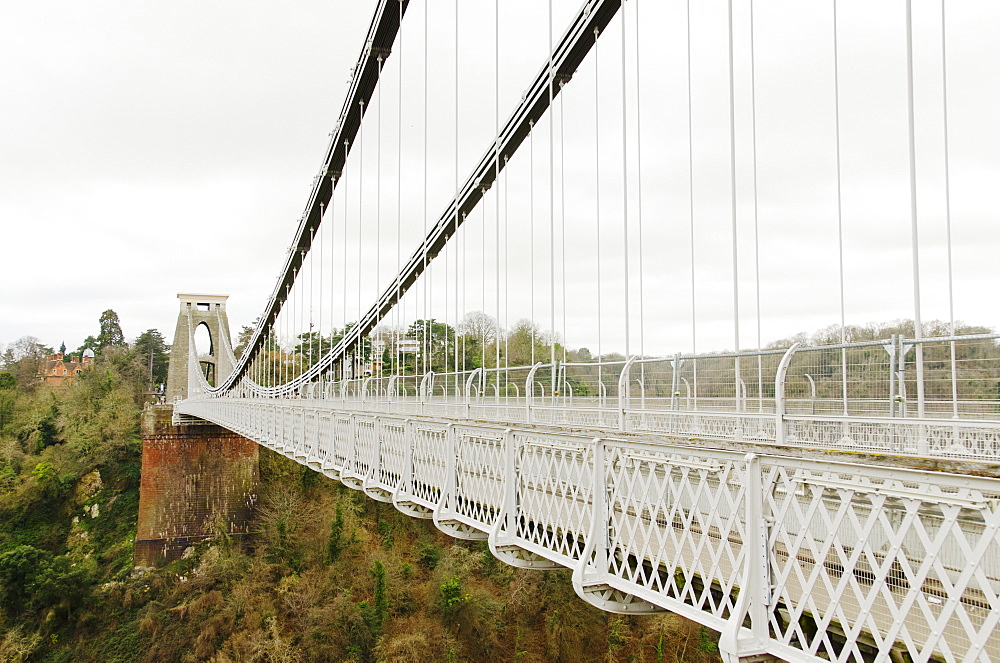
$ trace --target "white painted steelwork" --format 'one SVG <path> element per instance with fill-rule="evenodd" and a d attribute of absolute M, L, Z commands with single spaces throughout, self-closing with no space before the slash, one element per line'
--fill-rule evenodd
<path fill-rule="evenodd" d="M 1000 480 L 968 476 L 680 446 L 661 439 L 623 440 L 608 434 L 583 435 L 515 424 L 459 422 L 421 415 L 404 416 L 344 410 L 340 401 L 303 399 L 199 398 L 176 404 L 177 413 L 213 421 L 416 517 L 432 518 L 436 526 L 454 537 L 488 540 L 492 552 L 507 563 L 528 568 L 571 567 L 576 593 L 601 609 L 628 614 L 671 610 L 722 632 L 721 646 L 728 658 L 767 653 L 791 661 L 858 661 L 907 654 L 914 660 L 1000 661 Z"/>
<path fill-rule="evenodd" d="M 428 113 L 426 50 L 424 58 L 423 239 L 401 253 L 403 140 L 397 140 L 395 277 L 385 281 L 380 216 L 362 215 L 361 121 L 377 95 L 374 132 L 381 137 L 383 67 L 397 42 L 408 2 L 380 1 L 352 77 L 350 90 L 274 291 L 231 375 L 209 385 L 195 360 L 186 368 L 190 399 L 176 404 L 175 423 L 216 422 L 461 538 L 487 540 L 494 555 L 519 568 L 572 568 L 576 592 L 601 609 L 627 613 L 674 611 L 720 631 L 726 659 L 770 655 L 792 660 L 1000 661 L 999 480 L 779 456 L 806 448 L 907 456 L 910 467 L 929 460 L 972 460 L 996 474 L 1000 454 L 999 335 L 985 330 L 957 336 L 953 307 L 950 208 L 948 218 L 949 336 L 922 323 L 916 209 L 910 3 L 906 3 L 913 328 L 880 340 L 846 329 L 841 190 L 839 64 L 836 9 L 833 17 L 840 308 L 839 344 L 742 351 L 734 90 L 733 12 L 729 2 L 729 187 L 712 195 L 730 203 L 732 270 L 734 352 L 699 353 L 696 276 L 706 268 L 695 256 L 696 199 L 692 117 L 691 2 L 687 14 L 688 157 L 690 217 L 691 353 L 650 358 L 644 348 L 642 181 L 638 7 L 615 0 L 584 0 L 557 40 L 550 9 L 548 56 L 504 124 L 500 122 L 499 7 L 496 16 L 496 116 L 483 156 L 465 172 L 459 161 L 459 85 L 458 3 L 455 12 L 455 188 L 438 216 L 427 217 Z M 573 338 L 567 331 L 564 87 L 591 56 L 594 62 L 594 253 L 573 251 L 572 263 L 596 259 L 596 280 L 582 297 L 585 309 L 596 294 L 597 361 L 570 362 L 556 351 L 561 306 L 563 344 Z M 535 132 L 542 117 L 548 119 L 549 233 L 549 329 L 530 327 L 530 366 L 513 366 L 506 338 L 501 368 L 501 312 L 509 328 L 511 300 L 527 297 L 535 325 Z M 601 222 L 601 162 L 602 128 L 601 98 L 608 95 L 596 44 L 621 14 L 622 197 L 610 200 L 621 212 Z M 530 287 L 509 291 L 513 199 L 508 200 L 508 165 L 524 143 L 529 154 Z M 461 316 L 486 305 L 490 277 L 497 292 L 493 366 L 489 366 L 487 331 L 479 335 L 479 357 L 459 355 Z M 602 350 L 602 305 L 604 289 L 619 297 L 624 357 Z M 343 230 L 343 277 L 324 282 L 323 215 Z M 754 254 L 758 256 L 757 143 L 753 10 L 750 6 Z M 607 232 L 620 223 L 623 279 L 601 278 Z M 369 265 L 362 224 L 374 227 L 374 301 L 361 301 Z M 495 205 L 495 274 L 487 278 L 487 205 Z M 482 269 L 482 295 L 474 305 L 466 300 L 470 260 Z M 633 304 L 632 277 L 638 276 L 639 354 L 630 354 Z M 357 278 L 348 280 L 348 224 L 357 221 Z M 560 180 L 561 283 L 557 283 L 555 174 Z M 679 439 L 751 449 L 752 454 L 679 445 Z M 356 194 L 343 180 L 352 149 L 358 157 Z M 757 345 L 761 346 L 760 264 L 755 258 Z M 539 333 L 549 337 L 548 363 L 535 363 Z M 324 327 L 324 284 L 344 294 L 330 299 L 329 327 Z M 635 21 L 635 72 L 626 57 L 631 21 Z M 631 86 L 635 85 L 635 160 L 631 155 Z M 390 340 L 367 337 L 392 317 Z M 481 232 L 480 251 L 468 250 L 468 231 Z M 697 223 L 717 234 L 710 215 L 699 210 Z M 350 319 L 347 284 L 357 299 L 357 318 Z M 947 70 L 942 2 L 941 72 Z M 660 338 L 657 347 L 678 348 L 679 339 Z M 812 233 L 823 255 L 829 250 L 822 233 Z M 402 82 L 400 73 L 398 128 L 403 126 Z M 636 185 L 638 206 L 630 206 L 630 181 Z M 402 339 L 411 302 L 415 318 Z M 560 164 L 554 157 L 557 115 Z M 376 210 L 386 203 L 376 185 Z M 587 234 L 576 217 L 571 232 Z M 879 116 L 878 104 L 858 107 Z"/>
<path fill-rule="evenodd" d="M 604 408 L 581 405 L 532 405 L 524 399 L 495 402 L 490 397 L 476 403 L 440 398 L 423 400 L 413 397 L 398 397 L 393 400 L 373 400 L 346 396 L 339 398 L 304 399 L 319 408 L 336 407 L 364 413 L 403 416 L 437 417 L 503 424 L 530 424 L 566 427 L 572 429 L 594 429 L 602 434 L 613 431 L 692 438 L 872 452 L 931 458 L 1000 460 L 1000 421 L 894 418 L 742 412 Z M 263 399 L 262 402 L 281 403 L 283 399 Z"/>

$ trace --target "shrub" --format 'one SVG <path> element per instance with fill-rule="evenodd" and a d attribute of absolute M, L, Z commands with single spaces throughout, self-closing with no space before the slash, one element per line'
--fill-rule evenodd
<path fill-rule="evenodd" d="M 468 595 L 463 593 L 462 583 L 458 576 L 453 576 L 441 585 L 440 590 L 439 606 L 446 617 L 450 617 L 457 613 L 463 603 L 469 599 Z"/>

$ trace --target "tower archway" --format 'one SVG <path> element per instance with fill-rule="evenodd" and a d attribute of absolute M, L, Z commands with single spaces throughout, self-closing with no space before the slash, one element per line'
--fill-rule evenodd
<path fill-rule="evenodd" d="M 167 402 L 174 402 L 188 397 L 188 364 L 192 337 L 200 368 L 208 381 L 212 386 L 228 376 L 233 370 L 232 346 L 226 307 L 227 295 L 186 294 L 178 294 L 180 308 L 169 363 L 166 396 Z"/>

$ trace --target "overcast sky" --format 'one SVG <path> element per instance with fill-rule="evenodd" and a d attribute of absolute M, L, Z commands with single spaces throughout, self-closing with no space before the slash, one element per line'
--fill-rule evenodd
<path fill-rule="evenodd" d="M 228 294 L 233 328 L 251 322 L 269 296 L 339 112 L 375 3 L 364 2 L 55 2 L 2 4 L 0 11 L 0 345 L 30 333 L 49 345 L 74 347 L 97 330 L 101 310 L 117 310 L 127 339 L 156 327 L 171 341 L 180 291 Z M 694 198 L 689 197 L 686 3 L 645 0 L 626 4 L 629 137 L 631 309 L 637 317 L 640 175 L 642 186 L 643 329 L 647 354 L 690 348 L 690 214 L 694 207 L 699 350 L 734 346 L 725 2 L 696 2 L 691 16 Z M 827 2 L 761 0 L 754 5 L 758 242 L 754 244 L 753 146 L 748 5 L 735 2 L 738 246 L 742 346 L 756 346 L 754 257 L 759 246 L 762 342 L 839 322 L 831 4 Z M 847 323 L 912 317 L 913 301 L 907 156 L 905 38 L 902 0 L 839 2 L 841 125 Z M 565 136 L 566 169 L 561 169 L 556 139 L 554 181 L 565 179 L 567 319 L 569 346 L 595 345 L 596 191 L 601 191 L 604 351 L 621 350 L 624 279 L 622 231 L 621 25 L 616 21 L 599 42 L 599 78 L 591 57 L 570 83 L 553 127 Z M 1000 3 L 972 0 L 948 5 L 949 129 L 956 317 L 970 323 L 998 326 L 998 217 L 1000 72 Z M 397 50 L 385 65 L 381 121 L 370 108 L 364 148 L 355 151 L 343 186 L 364 190 L 365 220 L 383 231 L 379 286 L 394 272 L 396 209 L 402 210 L 402 254 L 409 255 L 423 225 L 423 1 L 413 0 L 404 21 L 402 87 Z M 499 99 L 495 87 L 493 2 L 461 3 L 459 52 L 460 126 L 457 170 L 463 180 L 492 138 L 497 110 L 505 119 L 544 60 L 549 36 L 545 2 L 502 2 Z M 918 193 L 924 320 L 948 317 L 939 3 L 914 0 Z M 509 307 L 500 314 L 507 324 L 532 312 L 546 326 L 549 320 L 549 255 L 563 250 L 549 245 L 549 132 L 544 120 L 534 136 L 534 161 L 526 148 L 511 161 L 507 193 Z M 430 1 L 427 77 L 432 96 L 427 194 L 431 221 L 445 208 L 455 186 L 454 3 Z M 482 273 L 499 273 L 494 255 L 470 254 L 466 309 L 496 310 L 493 292 L 482 298 Z M 489 196 L 479 226 L 470 222 L 466 244 L 493 247 L 496 201 Z M 532 163 L 535 171 L 536 305 L 531 304 L 529 225 Z M 554 2 L 556 37 L 579 6 L 578 0 Z M 355 286 L 347 300 L 331 323 L 356 318 Z M 359 277 L 366 310 L 376 280 Z M 375 167 L 382 174 L 383 206 L 375 204 Z M 602 162 L 599 181 L 593 169 L 599 136 Z M 638 64 L 635 51 L 636 5 L 640 14 Z M 384 162 L 377 160 L 374 137 L 382 141 Z M 349 220 L 359 204 L 348 199 Z"/>

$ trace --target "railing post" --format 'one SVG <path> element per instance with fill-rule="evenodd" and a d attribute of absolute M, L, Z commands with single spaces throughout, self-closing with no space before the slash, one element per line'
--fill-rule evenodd
<path fill-rule="evenodd" d="M 454 424 L 448 424 L 446 430 L 445 461 L 445 480 L 442 486 L 438 504 L 435 509 L 433 518 L 436 526 L 441 527 L 440 523 L 448 517 L 456 498 L 455 492 L 457 488 L 457 433 Z"/>
<path fill-rule="evenodd" d="M 374 448 L 373 459 L 368 472 L 372 482 L 377 482 L 380 476 L 383 463 L 382 454 L 382 448 L 383 428 L 382 421 L 383 417 L 376 415 L 373 422 L 373 429 L 375 441 Z"/>
<path fill-rule="evenodd" d="M 596 438 L 592 441 L 594 446 L 593 461 L 593 472 L 592 483 L 593 487 L 592 506 L 592 521 L 595 525 L 592 529 L 591 535 L 594 540 L 593 557 L 595 566 L 605 575 L 608 571 L 608 512 L 607 495 L 608 487 L 605 481 L 605 441 L 601 438 Z"/>
<path fill-rule="evenodd" d="M 357 415 L 353 413 L 349 415 L 350 442 L 351 448 L 348 456 L 345 452 L 345 468 L 352 472 L 356 473 L 357 463 L 358 434 Z"/>
<path fill-rule="evenodd" d="M 619 378 L 618 389 L 618 431 L 626 431 L 626 419 L 625 410 L 628 404 L 630 395 L 630 384 L 629 377 L 631 367 L 638 357 L 634 355 L 627 359 L 623 367 L 622 372 Z"/>
<path fill-rule="evenodd" d="M 786 439 L 786 429 L 785 410 L 786 406 L 785 395 L 785 386 L 788 369 L 793 356 L 801 344 L 795 342 L 786 352 L 783 356 L 776 371 L 775 382 L 775 444 L 784 444 Z"/>
<path fill-rule="evenodd" d="M 429 398 L 432 394 L 431 392 L 433 388 L 433 372 L 431 371 L 425 373 L 421 379 L 419 389 L 419 398 L 422 403 Z"/>
<path fill-rule="evenodd" d="M 512 533 L 516 534 L 517 526 L 516 506 L 517 502 L 517 480 L 520 475 L 517 469 L 517 452 L 515 436 L 510 428 L 504 430 L 504 462 L 502 470 L 503 482 L 503 499 L 501 510 L 496 519 L 490 533 L 488 544 L 491 549 L 491 553 L 497 556 L 498 546 L 503 542 L 501 535 L 508 536 Z"/>
<path fill-rule="evenodd" d="M 680 369 L 684 361 L 680 357 L 680 352 L 676 353 L 671 361 L 672 371 L 671 400 L 671 410 L 678 410 L 679 406 L 678 399 L 680 395 L 679 389 L 680 377 Z"/>
<path fill-rule="evenodd" d="M 465 401 L 466 418 L 470 418 L 471 404 L 471 391 L 473 386 L 473 382 L 475 378 L 480 371 L 483 371 L 482 366 L 472 371 L 466 382 L 465 388 L 464 403 Z M 477 399 L 478 397 L 478 388 L 477 390 Z"/>
<path fill-rule="evenodd" d="M 745 488 L 744 492 L 745 548 L 744 566 L 739 595 L 735 606 L 721 635 L 719 643 L 720 654 L 727 663 L 738 663 L 741 658 L 761 655 L 767 653 L 767 644 L 769 639 L 768 614 L 770 603 L 770 575 L 768 537 L 768 523 L 765 517 L 765 508 L 762 469 L 759 455 L 751 453 L 745 456 Z M 743 623 L 749 618 L 749 637 L 744 637 Z"/>
<path fill-rule="evenodd" d="M 591 478 L 591 503 L 590 526 L 584 549 L 573 569 L 572 578 L 574 590 L 580 598 L 593 603 L 588 596 L 587 587 L 600 584 L 609 575 L 609 540 L 608 505 L 607 495 L 610 488 L 606 483 L 605 460 L 605 439 L 595 437 L 592 441 L 593 474 Z"/>
<path fill-rule="evenodd" d="M 541 362 L 537 362 L 530 370 L 526 380 L 526 423 L 531 423 L 531 407 L 533 399 L 533 383 L 535 374 L 539 368 L 543 365 Z"/>
<path fill-rule="evenodd" d="M 404 496 L 408 496 L 412 493 L 411 489 L 413 476 L 413 457 L 414 435 L 412 422 L 408 417 L 403 420 L 403 429 L 404 459 L 399 478 L 393 492 L 393 503 L 398 506 L 396 502 L 401 493 Z"/>

